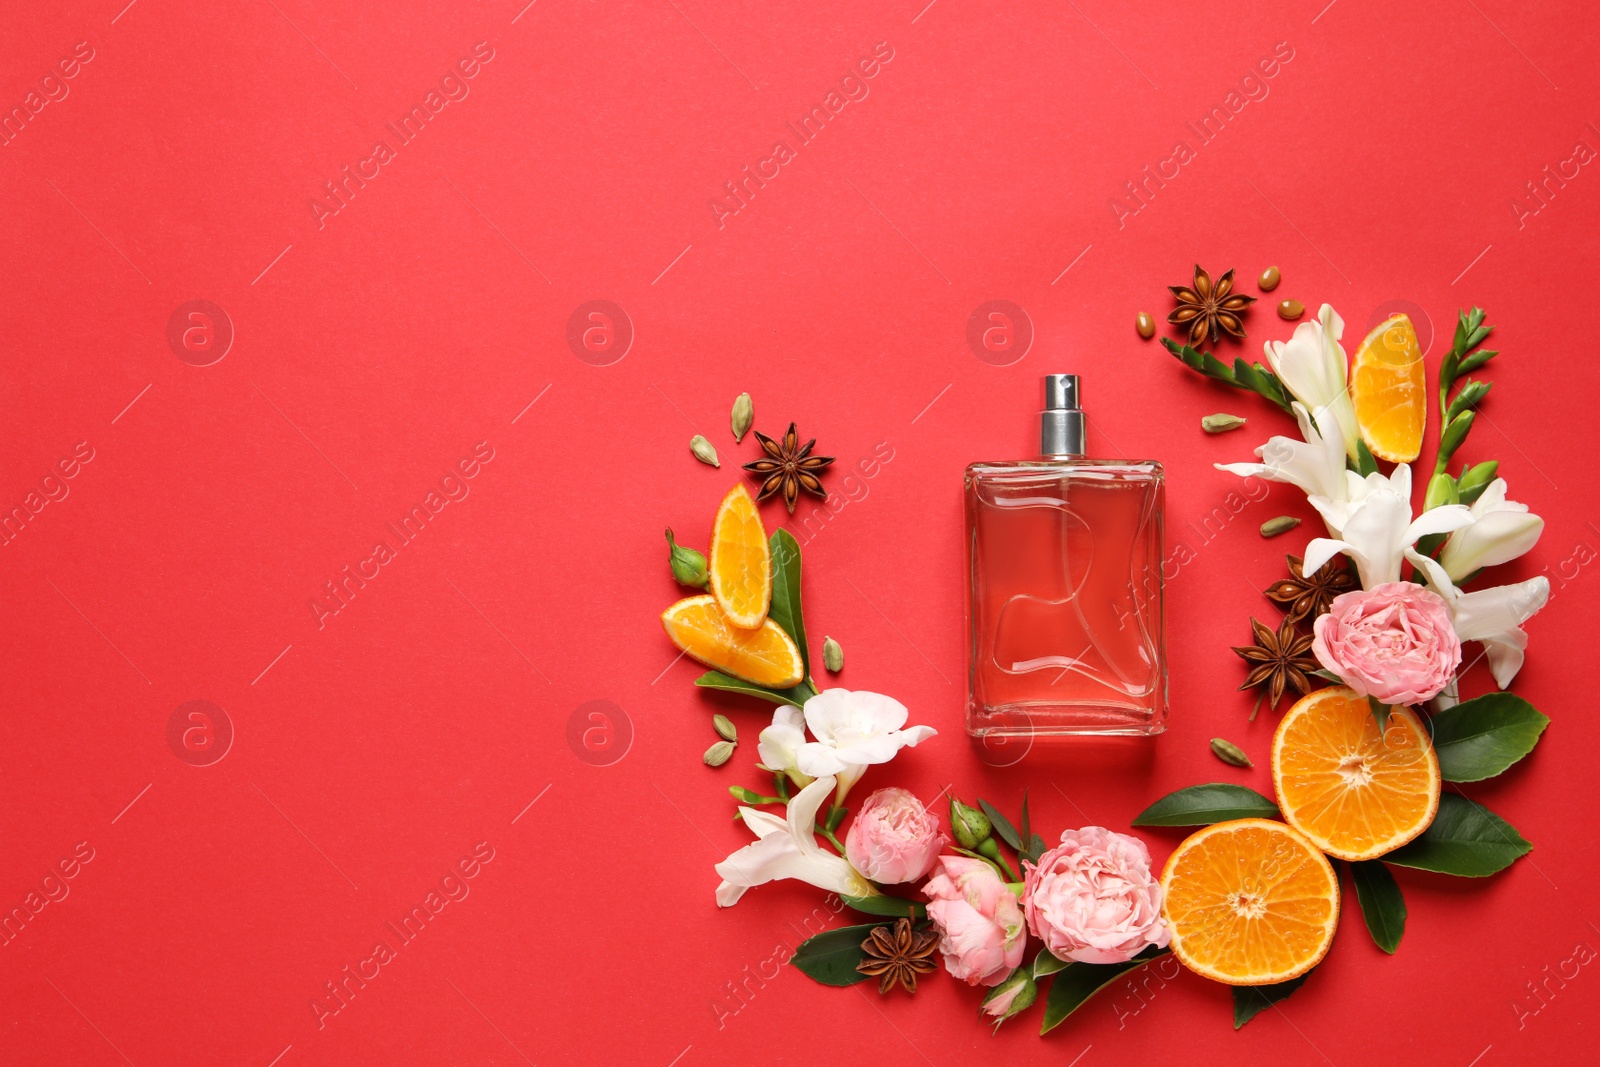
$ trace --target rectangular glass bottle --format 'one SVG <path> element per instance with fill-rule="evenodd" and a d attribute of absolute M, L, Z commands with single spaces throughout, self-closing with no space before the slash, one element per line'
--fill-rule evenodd
<path fill-rule="evenodd" d="M 1041 417 L 1041 459 L 973 464 L 966 469 L 965 485 L 970 635 L 967 729 L 975 737 L 1091 735 L 1152 735 L 1164 731 L 1168 714 L 1163 612 L 1163 470 L 1158 462 L 1083 458 L 1084 424 L 1076 375 L 1052 375 L 1045 378 L 1045 408 Z"/>

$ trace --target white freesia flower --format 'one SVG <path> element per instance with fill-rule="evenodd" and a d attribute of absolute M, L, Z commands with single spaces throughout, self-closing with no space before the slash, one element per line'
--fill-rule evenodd
<path fill-rule="evenodd" d="M 760 732 L 757 747 L 762 766 L 769 771 L 785 774 L 796 786 L 803 788 L 811 783 L 813 777 L 798 770 L 797 757 L 799 750 L 806 742 L 803 712 L 798 708 L 781 704 L 775 711 L 772 724 Z"/>
<path fill-rule="evenodd" d="M 1325 410 L 1333 415 L 1340 429 L 1340 438 L 1344 452 L 1354 459 L 1358 434 L 1354 410 L 1348 391 L 1348 360 L 1340 343 L 1344 322 L 1331 306 L 1323 303 L 1315 320 L 1299 323 L 1288 342 L 1268 341 L 1262 346 L 1271 368 L 1289 391 L 1316 416 Z"/>
<path fill-rule="evenodd" d="M 1519 627 L 1548 603 L 1550 591 L 1549 580 L 1541 575 L 1523 582 L 1467 592 L 1457 589 L 1440 562 L 1409 550 L 1406 556 L 1427 575 L 1430 585 L 1447 603 L 1458 638 L 1463 642 L 1473 640 L 1482 643 L 1495 681 L 1502 690 L 1508 687 L 1523 664 L 1528 635 Z"/>
<path fill-rule="evenodd" d="M 1411 503 L 1411 473 L 1409 465 L 1401 464 L 1387 478 L 1378 472 L 1364 478 L 1360 496 L 1349 504 L 1338 539 L 1316 538 L 1306 546 L 1302 573 L 1313 574 L 1341 551 L 1349 555 L 1356 563 L 1362 587 L 1369 590 L 1380 584 L 1398 581 L 1404 552 L 1425 535 L 1453 532 L 1475 521 L 1468 507 L 1458 504 L 1432 508 L 1413 521 Z"/>
<path fill-rule="evenodd" d="M 1218 469 L 1244 477 L 1260 477 L 1270 481 L 1293 484 L 1302 490 L 1323 515 L 1331 534 L 1338 536 L 1344 513 L 1351 497 L 1352 483 L 1359 484 L 1360 479 L 1347 469 L 1342 433 L 1334 413 L 1325 407 L 1313 418 L 1302 403 L 1295 401 L 1290 405 L 1301 429 L 1303 443 L 1285 436 L 1274 436 L 1255 450 L 1264 462 L 1250 463 L 1213 464 Z"/>
<path fill-rule="evenodd" d="M 836 776 L 839 803 L 869 766 L 890 762 L 902 747 L 915 746 L 938 731 L 924 725 L 903 729 L 910 713 L 903 704 L 887 696 L 871 692 L 828 689 L 805 701 L 804 720 L 816 740 L 801 746 L 796 757 L 799 771 L 815 777 Z"/>
<path fill-rule="evenodd" d="M 1445 544 L 1438 559 L 1452 580 L 1458 582 L 1479 569 L 1500 564 L 1519 557 L 1535 546 L 1544 528 L 1544 519 L 1530 513 L 1527 505 L 1506 500 L 1506 480 L 1496 477 L 1472 505 L 1473 524 L 1454 533 Z"/>
<path fill-rule="evenodd" d="M 835 786 L 834 778 L 823 776 L 789 800 L 786 819 L 745 806 L 739 809 L 743 822 L 759 839 L 735 852 L 714 868 L 723 881 L 716 890 L 717 906 L 730 907 L 740 899 L 747 888 L 776 880 L 793 878 L 834 893 L 851 896 L 872 896 L 879 892 L 842 857 L 824 850 L 816 841 L 814 826 L 818 809 Z"/>

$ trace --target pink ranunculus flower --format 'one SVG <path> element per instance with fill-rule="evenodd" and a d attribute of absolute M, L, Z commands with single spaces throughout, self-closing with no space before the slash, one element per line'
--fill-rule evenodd
<path fill-rule="evenodd" d="M 986 861 L 966 857 L 946 855 L 939 857 L 939 868 L 922 890 L 929 900 L 926 912 L 941 934 L 940 948 L 946 969 L 954 977 L 975 986 L 996 987 L 1023 961 L 1027 929 L 1018 899 Z"/>
<path fill-rule="evenodd" d="M 895 786 L 876 791 L 868 797 L 851 825 L 845 843 L 847 857 L 854 868 L 873 882 L 893 884 L 916 881 L 928 873 L 947 841 L 940 829 L 939 822 L 910 791 Z"/>
<path fill-rule="evenodd" d="M 1358 693 L 1391 705 L 1419 704 L 1437 695 L 1450 681 L 1461 662 L 1461 645 L 1451 621 L 1449 606 L 1437 593 L 1411 582 L 1392 582 L 1340 595 L 1315 622 L 1313 650 L 1318 661 Z"/>
<path fill-rule="evenodd" d="M 1162 891 L 1157 877 L 1152 874 L 1148 849 L 1140 839 L 1093 826 L 1063 832 L 1060 845 L 1042 854 L 1037 865 L 1026 865 L 1024 905 L 1029 928 L 1058 959 L 1108 965 L 1132 959 L 1149 946 L 1166 947 L 1171 933 L 1161 914 Z"/>

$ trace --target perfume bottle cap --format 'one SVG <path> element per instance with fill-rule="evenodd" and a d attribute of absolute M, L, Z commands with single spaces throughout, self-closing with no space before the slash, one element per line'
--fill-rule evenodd
<path fill-rule="evenodd" d="M 1041 454 L 1045 456 L 1082 456 L 1085 450 L 1085 418 L 1080 406 L 1079 376 L 1070 374 L 1053 374 L 1044 376 L 1044 409 L 1040 415 L 1041 437 Z"/>

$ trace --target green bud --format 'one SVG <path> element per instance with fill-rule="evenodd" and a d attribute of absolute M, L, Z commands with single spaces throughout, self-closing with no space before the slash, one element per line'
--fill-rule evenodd
<path fill-rule="evenodd" d="M 1475 502 L 1497 476 L 1498 462 L 1492 460 L 1477 464 L 1463 472 L 1457 480 L 1459 495 L 1459 502 L 1470 505 Z"/>
<path fill-rule="evenodd" d="M 1021 1013 L 1031 1006 L 1037 998 L 1038 988 L 1029 968 L 1025 966 L 1018 968 L 999 985 L 993 988 L 985 997 L 979 1011 L 996 1018 L 996 1028 L 1006 1020 Z"/>
<path fill-rule="evenodd" d="M 958 844 L 970 850 L 977 848 L 979 844 L 990 837 L 992 830 L 990 819 L 979 809 L 968 807 L 952 796 L 950 803 L 949 816 L 953 832 Z"/>
<path fill-rule="evenodd" d="M 1427 487 L 1424 510 L 1457 503 L 1460 498 L 1456 480 L 1446 472 L 1440 471 L 1432 476 Z"/>
<path fill-rule="evenodd" d="M 669 563 L 675 580 L 684 585 L 703 589 L 708 584 L 709 578 L 706 557 L 700 552 L 680 546 L 676 543 L 672 531 L 669 527 L 665 533 L 669 546 Z"/>
<path fill-rule="evenodd" d="M 824 665 L 829 672 L 836 673 L 842 670 L 844 659 L 842 647 L 833 637 L 827 635 L 824 642 L 823 651 Z"/>
<path fill-rule="evenodd" d="M 763 800 L 762 796 L 749 788 L 741 786 L 730 786 L 728 791 L 733 798 L 744 804 L 751 805 L 760 804 Z"/>

